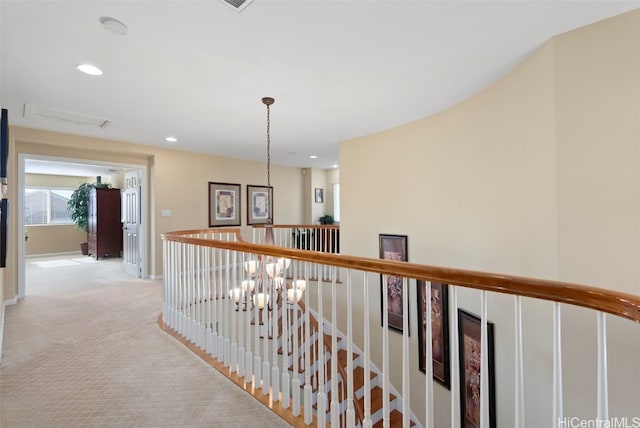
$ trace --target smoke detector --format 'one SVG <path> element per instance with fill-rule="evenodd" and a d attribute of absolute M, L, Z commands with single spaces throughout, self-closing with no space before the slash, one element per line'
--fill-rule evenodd
<path fill-rule="evenodd" d="M 104 29 L 118 35 L 126 35 L 128 30 L 126 25 L 120 21 L 116 19 L 111 17 L 104 16 L 99 18 L 100 23 L 103 25 Z"/>

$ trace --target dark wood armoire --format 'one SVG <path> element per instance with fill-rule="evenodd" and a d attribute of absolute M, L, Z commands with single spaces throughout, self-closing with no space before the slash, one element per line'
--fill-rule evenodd
<path fill-rule="evenodd" d="M 110 256 L 121 257 L 123 242 L 123 235 L 121 219 L 121 194 L 120 189 L 102 188 L 94 188 L 89 192 L 88 211 L 88 248 L 89 254 L 94 256 L 99 259 L 105 256 Z"/>

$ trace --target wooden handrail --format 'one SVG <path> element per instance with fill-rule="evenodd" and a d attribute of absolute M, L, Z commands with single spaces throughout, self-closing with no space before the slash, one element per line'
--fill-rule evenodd
<path fill-rule="evenodd" d="M 270 226 L 275 229 L 314 229 L 312 228 L 321 229 L 338 229 L 341 227 L 336 224 L 329 225 L 315 224 L 299 224 L 293 225 L 281 224 Z M 264 228 L 267 226 L 263 224 L 252 225 L 253 228 Z"/>
<path fill-rule="evenodd" d="M 184 231 L 162 234 L 162 239 L 190 244 L 291 259 L 293 260 L 330 265 L 338 267 L 445 283 L 494 292 L 530 297 L 574 305 L 610 313 L 640 323 L 640 296 L 579 284 L 477 271 L 361 257 L 334 254 L 248 243 L 241 239 L 238 229 L 217 230 L 205 229 L 198 233 L 214 233 L 232 231 L 237 231 L 237 242 L 194 238 L 184 236 L 199 231 Z"/>
<path fill-rule="evenodd" d="M 219 229 L 198 229 L 184 230 L 171 232 L 167 234 L 161 234 L 162 239 L 165 239 L 165 235 L 174 236 L 178 236 L 200 234 L 216 234 L 233 233 L 238 241 L 245 242 L 241 234 L 241 230 L 238 228 L 221 228 Z M 173 240 L 172 238 L 168 240 Z"/>

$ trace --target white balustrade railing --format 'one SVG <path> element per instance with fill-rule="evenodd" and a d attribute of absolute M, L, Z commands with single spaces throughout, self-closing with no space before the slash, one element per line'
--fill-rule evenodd
<path fill-rule="evenodd" d="M 640 317 L 640 299 L 634 296 L 563 283 L 487 274 L 389 261 L 334 255 L 330 252 L 302 250 L 288 246 L 283 248 L 243 242 L 238 230 L 207 230 L 171 233 L 164 236 L 163 322 L 250 385 L 255 394 L 261 394 L 306 425 L 357 426 L 443 426 L 438 421 L 447 420 L 451 427 L 466 426 L 470 423 L 485 428 L 497 426 L 493 385 L 488 375 L 493 364 L 489 320 L 489 295 L 497 293 L 514 294 L 514 404 L 512 426 L 524 427 L 529 413 L 538 411 L 527 407 L 524 393 L 528 377 L 524 366 L 523 321 L 523 299 L 540 298 L 551 301 L 553 322 L 552 381 L 549 393 L 552 397 L 549 426 L 560 424 L 564 417 L 563 398 L 561 303 L 573 303 L 593 309 L 597 320 L 597 382 L 596 418 L 609 419 L 606 312 L 637 321 Z M 447 310 L 449 314 L 450 405 L 448 411 L 434 405 L 432 328 L 432 285 L 431 281 L 450 284 Z M 416 343 L 409 338 L 410 316 L 402 316 L 400 333 L 390 332 L 389 301 L 386 287 L 390 278 L 402 278 L 401 314 L 411 314 L 410 296 L 415 296 L 415 279 L 426 280 L 423 350 L 425 375 L 416 377 Z M 481 289 L 476 307 L 480 307 L 475 339 L 457 335 L 468 323 L 458 316 L 459 293 L 466 288 Z M 282 237 L 275 233 L 275 242 L 290 245 L 295 236 L 285 228 Z M 600 308 L 594 301 L 596 294 L 606 296 Z M 461 353 L 466 364 L 459 365 Z M 372 304 L 379 295 L 380 305 Z"/>
<path fill-rule="evenodd" d="M 338 225 L 273 225 L 272 228 L 274 240 L 274 245 L 283 248 L 288 248 L 335 254 L 340 253 L 340 229 Z M 310 277 L 314 279 L 321 278 L 327 282 L 331 282 L 331 267 L 326 265 L 317 264 L 310 267 Z M 258 244 L 265 244 L 265 225 L 254 225 L 252 231 L 252 242 Z M 341 283 L 339 270 L 337 273 L 336 280 Z"/>

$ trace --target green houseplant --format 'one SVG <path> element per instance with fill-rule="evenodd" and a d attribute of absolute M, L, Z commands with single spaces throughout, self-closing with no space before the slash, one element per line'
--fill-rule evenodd
<path fill-rule="evenodd" d="M 320 217 L 319 220 L 320 224 L 325 225 L 330 225 L 334 224 L 334 217 L 330 215 L 327 214 Z"/>
<path fill-rule="evenodd" d="M 85 182 L 80 184 L 73 192 L 67 204 L 67 208 L 71 215 L 71 219 L 75 224 L 77 229 L 86 232 L 88 231 L 88 200 L 91 189 L 96 188 L 107 188 L 112 187 L 108 184 L 99 182 L 95 183 L 89 183 Z M 88 254 L 88 242 L 84 242 L 80 244 L 83 256 Z"/>

